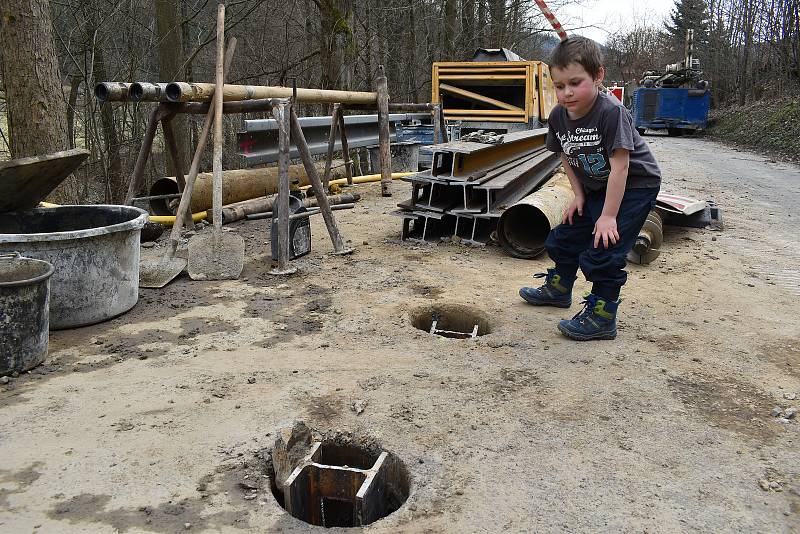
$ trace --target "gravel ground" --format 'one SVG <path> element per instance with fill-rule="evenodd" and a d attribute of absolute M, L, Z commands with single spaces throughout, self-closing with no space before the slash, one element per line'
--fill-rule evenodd
<path fill-rule="evenodd" d="M 334 256 L 321 218 L 313 219 L 313 252 L 295 263 L 299 273 L 281 278 L 269 275 L 266 220 L 234 225 L 248 244 L 245 271 L 238 281 L 195 282 L 183 277 L 162 290 L 142 290 L 139 304 L 131 312 L 101 325 L 51 333 L 51 354 L 45 365 L 0 385 L 0 531 L 12 533 L 310 532 L 317 529 L 288 516 L 270 492 L 264 458 L 283 428 L 301 420 L 320 433 L 334 432 L 382 447 L 404 463 L 410 478 L 410 497 L 396 512 L 366 528 L 367 532 L 800 532 L 800 420 L 786 410 L 800 405 L 799 220 L 796 204 L 800 187 L 799 168 L 701 139 L 647 137 L 664 171 L 664 190 L 713 200 L 724 210 L 723 230 L 667 227 L 661 256 L 650 266 L 632 266 L 620 309 L 619 336 L 613 341 L 578 343 L 562 338 L 554 325 L 579 310 L 537 309 L 519 300 L 516 290 L 549 265 L 545 258 L 529 261 L 508 258 L 497 247 L 471 248 L 450 242 L 431 245 L 399 241 L 400 220 L 387 214 L 406 196 L 407 184 L 397 182 L 393 198 L 381 198 L 378 184 L 358 187 L 364 197 L 355 210 L 335 213 L 343 233 L 357 249 L 351 257 Z M 414 315 L 432 305 L 464 306 L 488 319 L 492 332 L 475 340 L 449 340 L 412 328 Z M 158 247 L 142 250 L 150 258 L 161 252 Z M 590 287 L 579 279 L 577 292 Z"/>

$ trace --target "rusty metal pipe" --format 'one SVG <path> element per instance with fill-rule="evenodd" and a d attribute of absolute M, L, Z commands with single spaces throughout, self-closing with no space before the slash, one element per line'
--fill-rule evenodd
<path fill-rule="evenodd" d="M 96 85 L 95 90 L 95 97 L 100 103 L 114 101 L 127 101 L 129 98 L 129 91 L 132 84 L 124 82 L 101 82 Z"/>
<path fill-rule="evenodd" d="M 131 100 L 136 102 L 141 101 L 164 102 L 168 101 L 166 94 L 166 88 L 169 83 L 158 83 L 136 82 L 131 84 L 128 95 Z"/>
<path fill-rule="evenodd" d="M 272 212 L 276 198 L 274 196 L 266 197 L 266 196 L 240 202 L 223 207 L 223 223 L 227 224 L 247 218 L 251 215 Z M 349 204 L 359 201 L 362 195 L 356 193 L 345 193 L 327 197 L 330 205 Z M 302 203 L 304 207 L 309 208 L 318 206 L 315 196 L 303 199 Z"/>
<path fill-rule="evenodd" d="M 269 167 L 254 169 L 228 170 L 223 172 L 223 205 L 231 204 L 276 193 L 278 186 L 278 167 Z M 197 177 L 191 199 L 191 212 L 195 213 L 210 210 L 212 206 L 212 173 L 199 173 Z M 153 184 L 149 192 L 149 196 L 171 195 L 178 192 L 178 186 L 175 177 L 167 177 L 158 180 Z M 311 185 L 302 164 L 289 166 L 289 173 L 290 181 L 298 186 Z M 150 201 L 151 212 L 155 215 L 175 215 L 170 203 L 167 199 L 155 199 Z M 340 167 L 334 171 L 335 178 L 343 178 L 344 174 Z M 324 163 L 319 161 L 316 165 L 318 172 L 324 172 Z"/>
<path fill-rule="evenodd" d="M 545 250 L 544 243 L 551 229 L 561 223 L 565 211 L 575 197 L 566 174 L 559 173 L 543 186 L 506 210 L 498 220 L 497 237 L 502 247 L 510 256 L 526 259 L 533 259 Z"/>
<path fill-rule="evenodd" d="M 661 217 L 657 211 L 653 210 L 648 215 L 645 222 L 638 235 L 632 250 L 628 253 L 627 258 L 630 262 L 643 265 L 650 263 L 660 255 L 660 248 L 663 242 L 663 225 Z"/>
<path fill-rule="evenodd" d="M 315 103 L 345 103 L 377 105 L 377 94 L 373 92 L 366 92 L 296 88 L 296 100 L 300 102 Z M 226 84 L 223 89 L 223 101 L 237 101 L 272 98 L 292 98 L 294 89 L 290 87 L 269 86 L 231 85 Z M 192 102 L 211 101 L 215 88 L 214 84 L 206 83 L 173 82 L 169 84 L 166 90 L 169 101 L 180 102 Z"/>
<path fill-rule="evenodd" d="M 277 99 L 252 99 L 254 100 L 235 101 L 231 101 L 223 103 L 223 113 L 228 114 L 252 112 L 271 112 L 272 108 L 276 105 Z M 209 107 L 209 102 L 187 102 L 176 104 L 180 112 L 192 114 L 201 114 L 206 113 Z"/>

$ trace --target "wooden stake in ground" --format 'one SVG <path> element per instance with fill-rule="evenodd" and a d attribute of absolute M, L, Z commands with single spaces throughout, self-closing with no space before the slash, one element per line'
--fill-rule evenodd
<path fill-rule="evenodd" d="M 289 216 L 289 201 L 290 187 L 288 170 L 290 161 L 290 104 L 286 101 L 280 101 L 273 106 L 272 113 L 277 123 L 279 144 L 278 161 L 279 176 L 278 181 L 278 194 L 274 210 L 275 216 L 272 220 L 272 224 L 277 224 L 277 242 L 275 247 L 277 251 L 277 265 L 269 273 L 275 275 L 291 274 L 297 269 L 289 267 Z"/>
<path fill-rule="evenodd" d="M 376 79 L 376 85 L 378 108 L 379 134 L 379 150 L 381 173 L 381 190 L 382 196 L 386 197 L 391 196 L 391 179 L 392 181 L 389 121 L 389 104 L 388 83 L 384 72 L 384 68 L 381 64 L 378 69 L 378 76 Z"/>
<path fill-rule="evenodd" d="M 349 254 L 353 250 L 346 247 L 337 226 L 325 192 L 313 161 L 300 124 L 293 107 L 290 107 L 291 123 L 291 134 L 295 142 L 309 178 L 330 237 L 336 254 Z"/>
<path fill-rule="evenodd" d="M 438 104 L 434 104 L 433 115 L 433 144 L 438 144 L 443 142 L 442 137 L 442 131 L 440 118 L 442 114 L 441 103 L 436 103 Z"/>
<path fill-rule="evenodd" d="M 352 185 L 353 169 L 352 160 L 351 162 L 346 131 L 342 106 L 339 106 L 336 119 L 339 125 L 340 136 L 341 140 L 342 153 L 345 166 L 345 175 L 348 185 Z"/>
<path fill-rule="evenodd" d="M 178 148 L 178 143 L 172 123 L 172 119 L 176 116 L 172 115 L 161 121 L 162 128 L 167 146 L 175 168 L 175 174 L 179 189 L 179 192 L 183 192 L 185 185 L 183 159 Z"/>
<path fill-rule="evenodd" d="M 147 161 L 150 155 L 154 138 L 156 134 L 159 121 L 169 117 L 172 113 L 165 104 L 161 104 L 152 111 L 148 121 L 147 127 L 131 178 L 126 196 L 124 201 L 125 205 L 131 205 L 132 201 L 142 184 Z"/>
<path fill-rule="evenodd" d="M 342 104 L 336 103 L 332 104 L 331 119 L 331 126 L 330 126 L 328 142 L 323 179 L 323 184 L 327 193 L 329 185 L 334 148 L 338 125 L 338 121 L 337 119 L 341 105 Z"/>

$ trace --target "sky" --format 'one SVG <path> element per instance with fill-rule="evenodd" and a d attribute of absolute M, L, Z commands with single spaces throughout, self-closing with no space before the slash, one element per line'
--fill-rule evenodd
<path fill-rule="evenodd" d="M 567 7 L 557 7 L 554 3 L 551 7 L 562 24 L 568 29 L 586 26 L 597 26 L 578 29 L 573 32 L 582 35 L 604 44 L 608 34 L 624 28 L 633 26 L 637 21 L 648 21 L 655 24 L 660 23 L 667 16 L 674 6 L 676 0 L 578 0 Z"/>

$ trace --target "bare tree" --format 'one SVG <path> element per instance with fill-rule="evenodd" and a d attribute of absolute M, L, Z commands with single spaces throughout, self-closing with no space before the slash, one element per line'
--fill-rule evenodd
<path fill-rule="evenodd" d="M 45 154 L 63 150 L 68 147 L 66 112 L 55 46 L 49 1 L 44 0 L 0 0 L 0 51 L 2 55 L 3 75 L 8 113 L 10 146 L 13 157 L 22 157 Z M 63 188 L 55 194 L 58 200 L 76 200 Z"/>
<path fill-rule="evenodd" d="M 157 35 L 158 65 L 159 81 L 166 82 L 187 80 L 185 68 L 185 58 L 183 44 L 182 13 L 182 1 L 172 0 L 154 0 Z M 178 156 L 182 165 L 189 161 L 191 154 L 188 123 L 186 116 L 178 115 L 170 121 L 175 134 Z M 176 164 L 172 159 L 171 153 L 167 152 L 167 167 L 170 174 L 175 176 Z"/>

